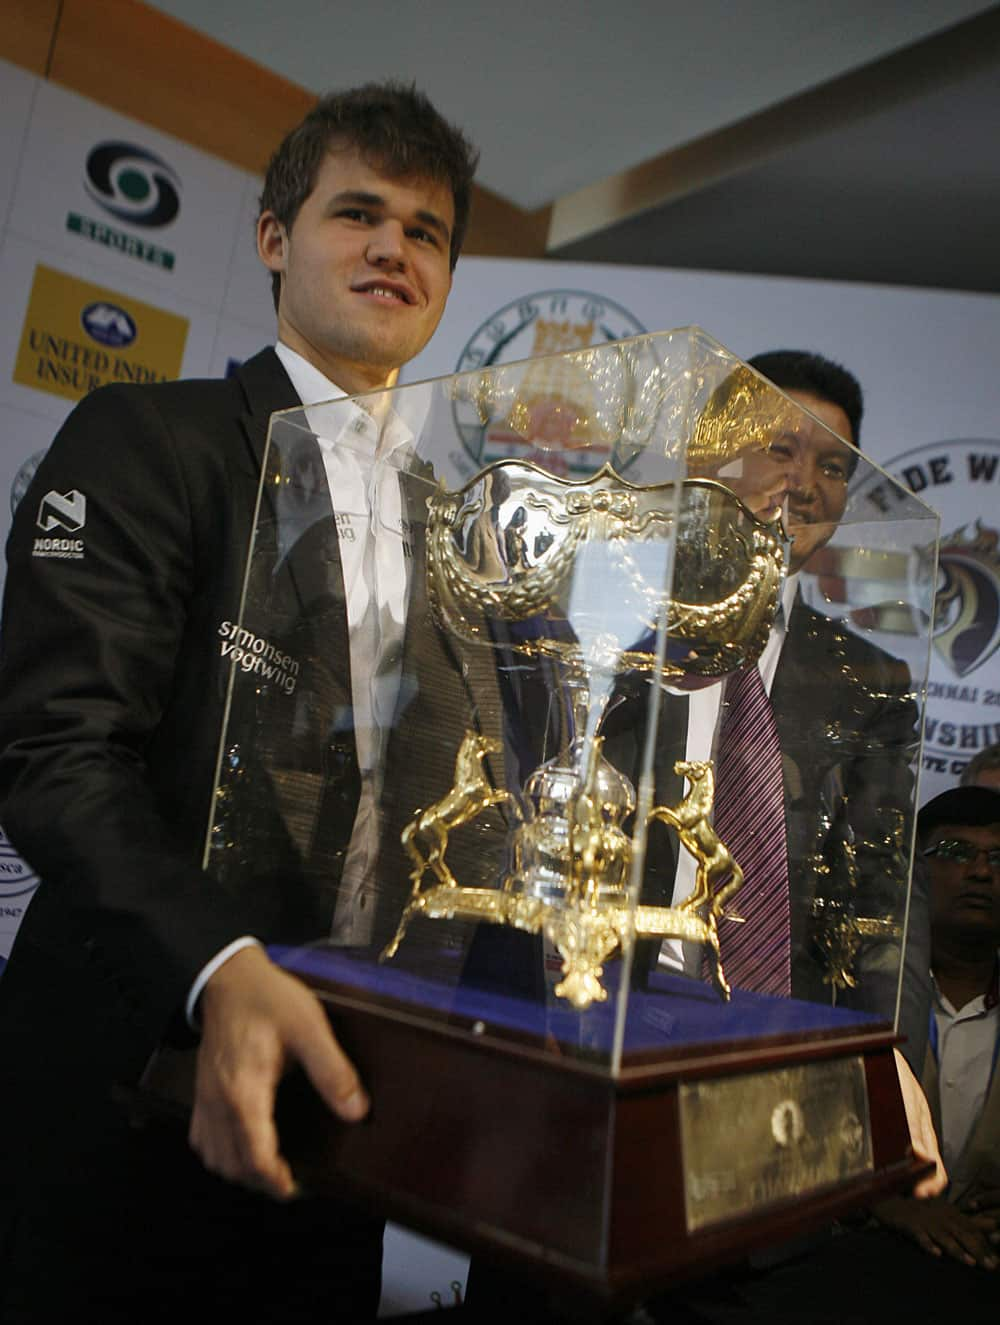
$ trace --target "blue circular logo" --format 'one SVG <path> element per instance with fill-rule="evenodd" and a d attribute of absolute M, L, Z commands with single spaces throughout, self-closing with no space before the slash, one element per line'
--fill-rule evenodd
<path fill-rule="evenodd" d="M 120 220 L 139 227 L 152 228 L 164 227 L 174 220 L 180 209 L 180 180 L 175 171 L 163 160 L 147 149 L 122 141 L 100 143 L 92 149 L 86 160 L 85 186 L 88 193 L 106 212 Z"/>
<path fill-rule="evenodd" d="M 104 346 L 112 348 L 124 348 L 136 340 L 137 328 L 135 322 L 127 312 L 118 306 L 104 301 L 88 304 L 81 313 L 81 323 L 84 329 L 91 338 Z"/>

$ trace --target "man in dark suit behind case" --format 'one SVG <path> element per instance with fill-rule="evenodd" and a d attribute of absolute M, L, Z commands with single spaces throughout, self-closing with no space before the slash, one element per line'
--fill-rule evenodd
<path fill-rule="evenodd" d="M 902 918 L 897 886 L 912 825 L 913 766 L 918 736 L 917 711 L 907 666 L 801 600 L 796 576 L 830 540 L 844 514 L 863 410 L 862 390 L 852 373 L 819 355 L 798 349 L 760 354 L 747 362 L 807 412 L 785 420 L 777 410 L 773 427 L 749 431 L 747 443 L 704 470 L 733 488 L 758 516 L 769 519 L 781 508 L 792 543 L 782 609 L 760 664 L 773 709 L 780 744 L 785 803 L 791 934 L 791 994 L 829 1003 L 828 964 L 818 945 L 823 921 L 812 908 L 820 876 L 826 897 L 856 899 L 862 914 Z M 907 1038 L 901 1081 L 915 1143 L 930 1158 L 939 1160 L 929 1113 L 914 1076 L 922 1068 L 930 993 L 926 872 L 919 866 L 913 881 L 899 1026 Z M 689 722 L 715 721 L 715 713 L 705 714 L 706 693 L 692 697 L 666 696 L 661 720 L 666 736 L 657 749 L 657 800 L 672 803 L 682 791 L 673 764 L 688 753 Z M 871 944 L 857 992 L 840 990 L 837 1000 L 895 1018 L 897 955 Z M 760 379 L 739 369 L 716 391 L 705 412 L 724 417 L 730 398 L 740 391 L 751 414 L 754 400 L 771 416 Z M 941 1185 L 941 1174 L 923 1185 L 929 1191 Z"/>
<path fill-rule="evenodd" d="M 312 993 L 269 961 L 260 943 L 298 939 L 308 922 L 297 901 L 230 894 L 200 869 L 228 677 L 226 626 L 236 620 L 268 420 L 275 410 L 382 387 L 426 344 L 443 311 L 467 221 L 475 156 L 465 138 L 411 88 L 372 85 L 326 98 L 282 144 L 267 173 L 257 234 L 259 256 L 273 277 L 279 344 L 244 363 L 231 380 L 103 389 L 83 401 L 60 432 L 20 508 L 11 534 L 0 677 L 0 817 L 9 836 L 42 877 L 0 985 L 0 1068 L 5 1119 L 0 1139 L 0 1300 L 10 1321 L 176 1319 L 192 1310 L 241 1312 L 260 1320 L 373 1318 L 378 1294 L 382 1225 L 324 1201 L 292 1200 L 294 1180 L 279 1150 L 272 1117 L 276 1085 L 290 1065 L 300 1064 L 332 1111 L 348 1122 L 364 1118 L 368 1098 Z M 117 1083 L 135 1083 L 158 1043 L 194 1041 L 200 1035 L 191 1145 L 154 1127 L 133 1130 L 113 1098 Z M 46 495 L 72 493 L 87 506 L 76 559 L 47 557 L 34 522 Z M 360 781 L 351 732 L 343 736 L 340 838 L 350 840 Z M 345 655 L 338 661 L 349 684 L 360 659 Z"/>

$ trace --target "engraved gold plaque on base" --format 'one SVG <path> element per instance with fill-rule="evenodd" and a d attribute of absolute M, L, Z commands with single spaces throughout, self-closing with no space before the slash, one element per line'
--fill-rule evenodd
<path fill-rule="evenodd" d="M 687 1226 L 690 1232 L 759 1212 L 793 1198 L 809 1196 L 871 1174 L 873 1166 L 869 1105 L 863 1059 L 859 1056 L 803 1066 L 785 1067 L 729 1078 L 683 1083 L 679 1090 L 682 1150 L 684 1164 Z"/>

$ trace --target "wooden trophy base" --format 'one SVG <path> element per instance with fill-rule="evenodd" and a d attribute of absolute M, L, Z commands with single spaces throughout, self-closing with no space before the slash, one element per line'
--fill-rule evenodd
<path fill-rule="evenodd" d="M 602 1063 L 481 1019 L 470 1021 L 456 1002 L 449 1013 L 376 998 L 345 980 L 322 977 L 290 960 L 319 996 L 374 1102 L 367 1121 L 347 1126 L 333 1119 L 302 1076 L 290 1077 L 279 1092 L 278 1121 L 283 1150 L 305 1190 L 351 1198 L 423 1233 L 526 1272 L 604 1308 L 627 1306 L 675 1282 L 815 1228 L 852 1209 L 909 1187 L 926 1170 L 913 1158 L 893 1053 L 894 1034 L 881 1023 L 870 1031 L 821 1029 L 804 1038 L 788 1030 L 679 1049 L 642 1048 L 625 1053 L 617 1076 Z M 146 1097 L 183 1099 L 191 1084 L 180 1083 L 169 1055 L 164 1053 L 145 1081 Z M 685 1018 L 679 997 L 664 991 L 630 996 L 629 1015 L 652 997 L 659 1017 Z M 770 1000 L 780 1011 L 793 1009 L 793 1000 Z"/>
<path fill-rule="evenodd" d="M 374 1100 L 370 1119 L 352 1128 L 333 1123 L 304 1081 L 291 1086 L 281 1104 L 280 1125 L 289 1158 L 307 1188 L 342 1194 L 347 1188 L 403 1224 L 461 1247 L 543 1272 L 610 1304 L 625 1304 L 669 1283 L 822 1225 L 852 1208 L 906 1188 L 924 1171 L 912 1155 L 889 1029 L 813 1032 L 807 1040 L 790 1032 L 666 1053 L 660 1047 L 625 1051 L 619 1074 L 544 1040 L 500 1032 L 495 1022 L 463 1016 L 460 998 L 450 1014 L 430 1022 L 418 1009 L 375 1005 L 353 988 L 307 974 Z M 684 1018 L 677 997 L 633 992 L 628 1009 L 640 1016 L 643 999 Z"/>

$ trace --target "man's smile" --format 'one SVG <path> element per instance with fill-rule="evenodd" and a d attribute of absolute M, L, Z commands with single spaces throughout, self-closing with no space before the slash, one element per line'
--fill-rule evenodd
<path fill-rule="evenodd" d="M 359 282 L 352 286 L 353 291 L 391 302 L 401 302 L 408 305 L 413 305 L 416 301 L 410 288 L 402 283 L 388 280 L 384 276 L 366 281 Z"/>

